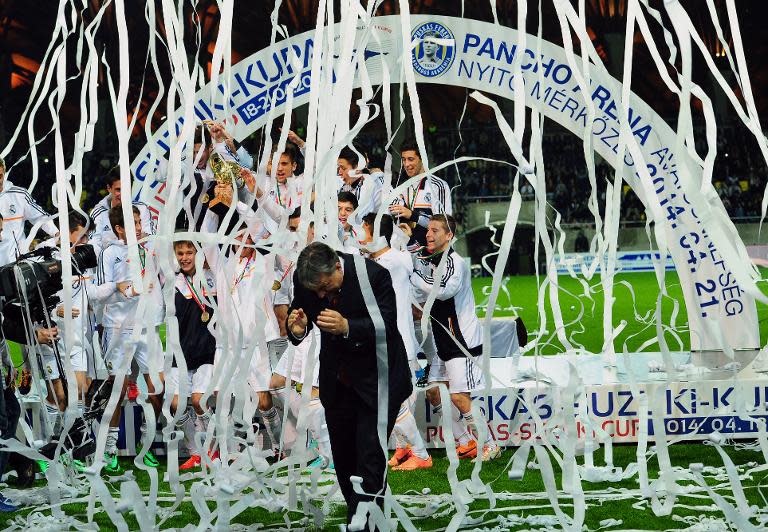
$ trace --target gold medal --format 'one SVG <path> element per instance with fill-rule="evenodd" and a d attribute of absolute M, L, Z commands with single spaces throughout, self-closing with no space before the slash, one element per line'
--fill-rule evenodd
<path fill-rule="evenodd" d="M 277 291 L 280 290 L 283 281 L 292 269 L 293 263 L 291 262 L 285 271 L 280 280 L 276 280 L 273 282 L 272 289 L 273 291 Z"/>
<path fill-rule="evenodd" d="M 207 311 L 203 311 L 201 315 L 201 320 L 203 323 L 207 323 L 210 319 L 210 315 Z"/>
<path fill-rule="evenodd" d="M 202 195 L 201 200 L 200 198 L 201 203 L 205 204 L 209 202 L 209 195 L 206 193 Z"/>

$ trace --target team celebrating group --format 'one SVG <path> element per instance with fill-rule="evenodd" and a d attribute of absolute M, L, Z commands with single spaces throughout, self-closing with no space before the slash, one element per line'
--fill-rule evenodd
<path fill-rule="evenodd" d="M 351 327 L 336 310 L 320 310 L 314 317 L 316 327 L 302 328 L 308 317 L 291 305 L 297 295 L 297 258 L 302 249 L 327 242 L 342 268 L 345 256 L 361 256 L 387 269 L 395 295 L 397 328 L 403 340 L 413 383 L 423 387 L 435 414 L 449 415 L 458 458 L 496 459 L 502 450 L 473 414 L 471 393 L 485 385 L 480 362 L 483 332 L 477 317 L 469 267 L 451 246 L 456 234 L 449 184 L 425 171 L 417 143 L 406 141 L 400 146 L 401 180 L 416 178 L 402 193 L 395 194 L 382 169 L 370 168 L 365 156 L 349 145 L 338 156 L 338 238 L 315 237 L 313 218 L 315 192 L 295 171 L 305 143 L 291 131 L 283 151 L 274 146 L 264 176 L 255 171 L 253 158 L 219 123 L 208 122 L 196 127 L 191 176 L 185 172 L 176 191 L 180 207 L 171 220 L 153 217 L 148 206 L 135 200 L 126 212 L 119 171 L 111 170 L 105 182 L 107 194 L 90 213 L 90 220 L 75 210 L 67 216 L 69 236 L 60 235 L 53 218 L 35 203 L 28 191 L 5 180 L 5 164 L 0 165 L 0 265 L 11 263 L 31 245 L 56 247 L 92 244 L 99 260 L 96 270 L 73 272 L 69 317 L 62 302 L 47 323 L 40 324 L 26 349 L 46 382 L 44 437 L 56 439 L 70 401 L 61 376 L 70 365 L 77 380 L 77 407 L 82 412 L 89 383 L 99 372 L 106 373 L 123 399 L 143 404 L 144 417 L 136 449 L 147 467 L 160 465 L 145 437 L 148 422 L 183 431 L 189 457 L 179 469 L 192 470 L 239 451 L 227 435 L 253 435 L 278 459 L 308 445 L 316 455 L 310 466 L 333 469 L 334 457 L 320 392 L 321 332 L 350 336 Z M 414 415 L 415 391 L 399 407 L 392 435 L 396 449 L 388 462 L 392 469 L 405 471 L 433 467 Z M 123 471 L 118 456 L 121 408 L 113 409 L 104 449 L 103 471 L 114 475 Z M 208 431 L 214 412 L 226 409 L 229 426 Z M 51 235 L 49 240 L 37 243 L 25 232 L 27 222 Z M 333 308 L 337 293 L 325 285 L 312 289 Z M 164 222 L 176 228 L 172 243 L 157 237 Z M 439 384 L 447 386 L 451 404 L 442 403 Z M 164 401 L 170 408 L 171 419 L 163 412 Z M 140 375 L 146 385 L 136 386 Z M 306 429 L 310 443 L 301 437 Z"/>

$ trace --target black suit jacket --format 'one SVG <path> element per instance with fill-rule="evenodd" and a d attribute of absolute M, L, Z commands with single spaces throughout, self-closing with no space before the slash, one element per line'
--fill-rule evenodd
<path fill-rule="evenodd" d="M 338 253 L 343 263 L 343 284 L 335 306 L 328 300 L 319 298 L 315 293 L 302 286 L 294 272 L 294 297 L 289 310 L 303 309 L 308 319 L 308 332 L 312 327 L 320 311 L 329 308 L 337 311 L 349 321 L 349 338 L 324 332 L 321 333 L 319 380 L 320 399 L 325 408 L 334 407 L 338 376 L 340 370 L 348 377 L 354 390 L 367 405 L 376 409 L 378 402 L 378 379 L 375 326 L 363 297 L 354 258 L 350 254 Z M 390 275 L 386 269 L 372 261 L 364 259 L 372 290 L 385 325 L 389 381 L 389 405 L 400 405 L 412 392 L 411 376 L 404 344 L 397 326 L 396 303 Z M 289 339 L 295 345 L 301 342 L 291 334 L 289 329 Z"/>

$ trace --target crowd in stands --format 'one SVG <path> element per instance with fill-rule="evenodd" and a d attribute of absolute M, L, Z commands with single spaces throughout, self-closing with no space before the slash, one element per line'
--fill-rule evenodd
<path fill-rule="evenodd" d="M 481 201 L 505 201 L 511 195 L 516 169 L 507 163 L 510 159 L 508 145 L 491 128 L 470 123 L 463 131 L 426 130 L 425 136 L 432 166 L 464 156 L 485 158 L 491 160 L 474 160 L 452 165 L 435 173 L 452 185 L 459 221 L 464 204 Z M 760 216 L 766 171 L 766 167 L 756 143 L 743 128 L 727 127 L 718 130 L 718 155 L 713 173 L 713 181 L 726 210 L 733 219 L 755 218 Z M 547 200 L 562 216 L 563 223 L 589 222 L 594 217 L 587 206 L 590 190 L 581 140 L 567 131 L 544 134 L 542 150 L 546 168 Z M 39 182 L 32 194 L 41 205 L 50 209 L 50 186 L 55 180 L 55 165 L 52 153 L 39 156 Z M 95 156 L 95 151 L 85 155 L 83 162 L 83 176 L 100 176 L 117 164 L 117 149 L 110 150 L 109 140 L 105 149 Z M 624 222 L 644 222 L 646 217 L 645 209 L 637 196 L 625 183 L 622 190 L 621 216 Z M 375 166 L 383 168 L 386 154 L 383 147 L 387 141 L 380 135 L 365 135 L 355 140 L 368 151 L 369 158 Z M 606 183 L 614 181 L 613 169 L 596 153 L 595 158 L 595 176 L 598 187 L 598 200 L 602 214 L 604 208 Z M 93 205 L 104 193 L 101 179 L 83 178 L 83 205 Z M 524 200 L 533 200 L 534 189 L 524 178 L 520 183 L 520 191 Z M 703 135 L 698 135 L 697 152 L 704 156 Z M 399 163 L 396 159 L 392 167 L 397 170 Z M 134 150 L 137 154 L 141 146 L 137 143 Z"/>
<path fill-rule="evenodd" d="M 766 165 L 753 137 L 740 128 L 726 127 L 720 129 L 717 150 L 718 154 L 713 171 L 713 182 L 726 210 L 734 220 L 760 217 L 763 192 L 765 187 Z M 543 158 L 545 162 L 547 198 L 551 206 L 558 210 L 564 223 L 590 221 L 594 217 L 587 206 L 591 189 L 584 159 L 582 140 L 568 132 L 544 135 L 542 146 Z M 511 195 L 515 169 L 505 165 L 484 161 L 465 163 L 461 175 L 461 187 L 456 190 L 458 206 L 473 201 L 504 201 Z M 457 156 L 472 154 L 497 159 L 508 160 L 509 150 L 505 142 L 489 141 L 487 132 L 479 131 L 476 136 L 470 131 L 464 131 L 465 143 L 457 152 Z M 646 218 L 644 205 L 625 182 L 622 191 L 621 216 L 624 222 L 643 222 Z M 601 216 L 604 211 L 606 184 L 614 180 L 614 170 L 599 156 L 595 154 L 595 172 Z M 446 136 L 439 136 L 440 142 L 434 143 L 432 152 L 449 161 L 454 147 L 444 150 Z M 524 200 L 532 200 L 534 196 L 533 186 L 521 179 L 520 191 Z M 457 182 L 455 170 L 449 169 L 448 175 L 442 176 L 454 186 Z M 700 156 L 705 155 L 705 146 L 697 143 L 697 150 Z"/>

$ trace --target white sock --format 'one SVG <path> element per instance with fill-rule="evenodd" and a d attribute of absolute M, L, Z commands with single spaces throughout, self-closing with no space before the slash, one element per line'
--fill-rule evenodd
<path fill-rule="evenodd" d="M 399 420 L 404 414 L 406 407 L 405 402 L 401 406 L 393 428 L 392 434 L 392 438 L 394 439 L 396 449 L 403 449 L 406 447 L 407 443 L 402 433 L 399 428 Z"/>
<path fill-rule="evenodd" d="M 395 441 L 395 445 L 396 449 L 402 449 L 406 447 L 407 443 L 397 424 L 393 429 L 393 436 Z"/>
<path fill-rule="evenodd" d="M 280 445 L 280 440 L 282 429 L 282 420 L 276 408 L 273 405 L 270 409 L 265 411 L 259 410 L 264 422 L 268 436 L 270 437 L 272 447 L 277 449 Z"/>
<path fill-rule="evenodd" d="M 85 408 L 85 406 L 84 401 L 81 399 L 77 401 L 77 410 L 79 418 L 84 416 Z"/>
<path fill-rule="evenodd" d="M 195 431 L 195 437 L 197 442 L 198 434 L 203 434 L 202 438 L 203 442 L 204 442 L 208 428 L 209 422 L 211 418 L 211 414 L 210 410 L 206 410 L 202 415 L 198 414 L 197 413 L 194 421 Z"/>
<path fill-rule="evenodd" d="M 118 452 L 117 448 L 117 444 L 119 435 L 119 427 L 109 427 L 108 433 L 106 438 L 105 451 L 107 454 L 114 455 Z"/>
<path fill-rule="evenodd" d="M 424 441 L 418 429 L 417 424 L 413 415 L 406 403 L 403 403 L 400 414 L 396 421 L 395 429 L 402 434 L 402 439 L 411 446 L 412 453 L 425 461 L 429 456 L 426 450 Z"/>
<path fill-rule="evenodd" d="M 232 434 L 232 448 L 235 449 L 234 445 L 240 442 L 245 442 L 247 435 L 247 429 L 242 421 L 233 419 L 231 420 Z"/>
<path fill-rule="evenodd" d="M 307 406 L 308 414 L 308 427 L 318 444 L 318 448 L 320 455 L 327 459 L 330 463 L 333 461 L 324 409 L 319 399 L 312 399 Z"/>
<path fill-rule="evenodd" d="M 211 416 L 206 412 L 202 414 L 196 414 L 194 421 L 195 431 L 201 433 L 207 432 L 208 426 L 208 422 Z"/>
<path fill-rule="evenodd" d="M 455 438 L 460 446 L 469 444 L 470 440 L 474 439 L 468 425 L 463 417 L 461 413 L 455 405 L 452 406 L 452 428 Z"/>
<path fill-rule="evenodd" d="M 224 436 L 219 438 L 219 445 L 221 450 L 223 451 L 225 446 L 228 453 L 233 451 L 237 449 L 237 446 L 235 438 L 235 426 L 234 419 L 232 415 L 227 416 L 226 432 Z"/>
<path fill-rule="evenodd" d="M 137 440 L 137 444 L 140 444 L 144 438 L 146 434 L 148 429 L 146 420 L 144 420 L 141 425 L 139 435 L 139 439 Z M 153 442 L 150 442 L 150 447 L 152 443 Z"/>
<path fill-rule="evenodd" d="M 471 439 L 471 435 L 467 430 L 461 419 L 461 413 L 455 405 L 451 404 L 451 423 L 453 435 L 458 445 L 467 445 Z M 443 415 L 442 403 L 436 406 L 433 406 L 433 415 Z M 442 426 L 442 416 L 439 424 Z M 445 434 L 443 436 L 445 439 Z"/>
<path fill-rule="evenodd" d="M 194 439 L 194 424 L 191 418 L 189 408 L 180 416 L 176 423 L 176 428 L 184 431 L 184 443 L 190 455 L 194 455 L 199 454 L 196 449 L 196 445 Z"/>
<path fill-rule="evenodd" d="M 462 419 L 470 432 L 473 427 L 475 431 L 473 434 L 479 435 L 480 432 L 475 421 L 472 412 L 467 413 L 462 415 Z M 483 444 L 492 444 L 494 443 L 491 431 L 486 428 L 486 436 Z"/>
<path fill-rule="evenodd" d="M 59 410 L 57 406 L 46 401 L 45 402 L 45 411 L 49 426 L 53 429 L 56 425 L 58 421 L 60 414 Z"/>

